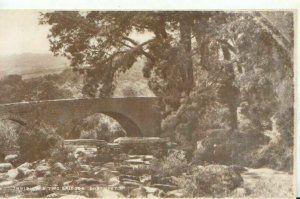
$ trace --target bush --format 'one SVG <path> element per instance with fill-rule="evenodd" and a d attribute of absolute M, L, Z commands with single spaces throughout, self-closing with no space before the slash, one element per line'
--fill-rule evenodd
<path fill-rule="evenodd" d="M 51 149 L 57 147 L 58 145 L 62 145 L 62 138 L 56 134 L 55 130 L 50 126 L 44 124 L 40 124 L 30 129 L 29 128 L 23 129 L 23 130 L 19 132 L 19 141 L 21 158 L 25 161 L 29 161 L 29 162 L 50 157 L 51 153 Z"/>
<path fill-rule="evenodd" d="M 227 166 L 221 165 L 209 165 L 204 167 L 198 167 L 194 172 L 185 182 L 182 186 L 183 186 L 186 197 L 224 197 L 230 195 L 231 192 L 242 184 L 243 180 L 240 174 L 236 172 L 233 168 Z"/>
<path fill-rule="evenodd" d="M 187 161 L 184 156 L 180 153 L 173 152 L 166 157 L 161 160 L 162 159 L 156 159 L 152 161 L 150 167 L 154 175 L 157 175 L 162 177 L 173 176 L 178 176 L 183 174 L 184 173 L 189 171 L 189 166 Z"/>
<path fill-rule="evenodd" d="M 95 114 L 85 118 L 84 120 L 80 121 L 77 122 L 77 124 L 74 129 L 74 132 L 79 132 L 80 134 L 80 138 L 83 139 L 95 139 L 104 140 L 110 142 L 119 137 L 121 137 L 125 136 L 125 132 L 124 130 L 118 122 L 112 118 L 106 115 L 102 114 Z"/>
<path fill-rule="evenodd" d="M 235 164 L 244 166 L 257 167 L 257 153 L 260 147 L 265 145 L 269 143 L 269 138 L 260 133 L 253 131 L 243 132 L 235 131 L 231 131 L 224 129 L 218 129 L 207 132 L 207 137 L 203 139 L 199 143 L 201 146 L 195 151 L 193 161 L 196 164 L 203 164 L 207 163 L 212 164 L 221 164 L 230 165 Z"/>
<path fill-rule="evenodd" d="M 292 175 L 272 175 L 268 176 L 263 177 L 265 178 L 261 178 L 255 183 L 248 183 L 244 185 L 245 191 L 246 189 L 248 194 L 247 197 L 248 198 L 290 198 L 294 197 L 293 183 L 292 183 L 294 179 Z M 234 195 L 231 196 L 234 197 Z"/>
<path fill-rule="evenodd" d="M 0 146 L 2 151 L 4 152 L 4 150 L 17 150 L 17 149 L 18 133 L 17 135 L 18 124 L 15 123 L 11 121 L 6 121 L 0 120 L 0 127 L 1 131 L 0 136 Z"/>

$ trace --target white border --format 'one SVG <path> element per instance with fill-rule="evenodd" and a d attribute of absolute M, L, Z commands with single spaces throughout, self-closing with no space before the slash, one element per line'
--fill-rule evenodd
<path fill-rule="evenodd" d="M 261 9 L 295 9 L 300 8 L 300 0 L 229 0 L 161 0 L 0 0 L 0 8 L 3 9 L 71 9 L 90 9 L 113 10 L 182 10 L 213 10 L 224 9 L 228 10 Z"/>
<path fill-rule="evenodd" d="M 44 9 L 67 10 L 78 9 L 101 10 L 250 10 L 261 10 L 286 9 L 290 10 L 292 9 L 296 11 L 296 16 L 297 20 L 295 26 L 295 81 L 295 133 L 297 142 L 295 142 L 295 159 L 294 163 L 297 177 L 296 189 L 297 191 L 296 195 L 300 197 L 300 153 L 296 152 L 300 150 L 300 135 L 299 131 L 300 127 L 300 122 L 297 122 L 300 117 L 299 105 L 300 81 L 299 77 L 300 73 L 298 66 L 300 56 L 299 45 L 299 36 L 300 19 L 299 21 L 300 0 L 0 0 L 0 9 Z"/>

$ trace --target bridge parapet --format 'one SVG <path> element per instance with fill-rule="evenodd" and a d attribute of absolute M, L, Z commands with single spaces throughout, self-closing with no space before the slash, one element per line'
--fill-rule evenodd
<path fill-rule="evenodd" d="M 90 115 L 98 113 L 102 113 L 112 117 L 117 120 L 128 134 L 128 136 L 144 136 L 148 137 L 155 136 L 159 136 L 160 132 L 160 128 L 161 116 L 157 106 L 158 98 L 134 97 L 128 98 L 108 98 L 86 99 L 70 99 L 52 100 L 4 104 L 0 104 L 0 118 L 12 120 L 24 125 L 31 123 L 37 120 L 46 122 L 46 123 L 57 126 L 62 126 L 67 124 L 74 119 L 82 119 Z"/>

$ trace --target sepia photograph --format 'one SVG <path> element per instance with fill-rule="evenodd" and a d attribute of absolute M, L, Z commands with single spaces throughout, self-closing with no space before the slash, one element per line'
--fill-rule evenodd
<path fill-rule="evenodd" d="M 1 9 L 0 15 L 0 198 L 183 198 L 295 198 L 294 139 L 294 54 L 296 10 L 219 10 L 151 11 L 55 10 L 9 10 Z"/>

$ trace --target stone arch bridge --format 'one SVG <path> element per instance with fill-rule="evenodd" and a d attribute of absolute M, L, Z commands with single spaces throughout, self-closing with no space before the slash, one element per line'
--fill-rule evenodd
<path fill-rule="evenodd" d="M 127 98 L 108 98 L 86 99 L 64 99 L 56 100 L 36 101 L 4 104 L 0 104 L 0 119 L 5 120 L 11 120 L 25 126 L 31 122 L 36 121 L 43 121 L 48 124 L 56 126 L 63 126 L 75 119 L 82 119 L 88 116 L 98 113 L 102 113 L 111 117 L 118 121 L 127 133 L 127 136 L 143 136 L 148 137 L 159 136 L 160 130 L 161 116 L 157 106 L 158 98 L 152 97 L 129 97 Z"/>

